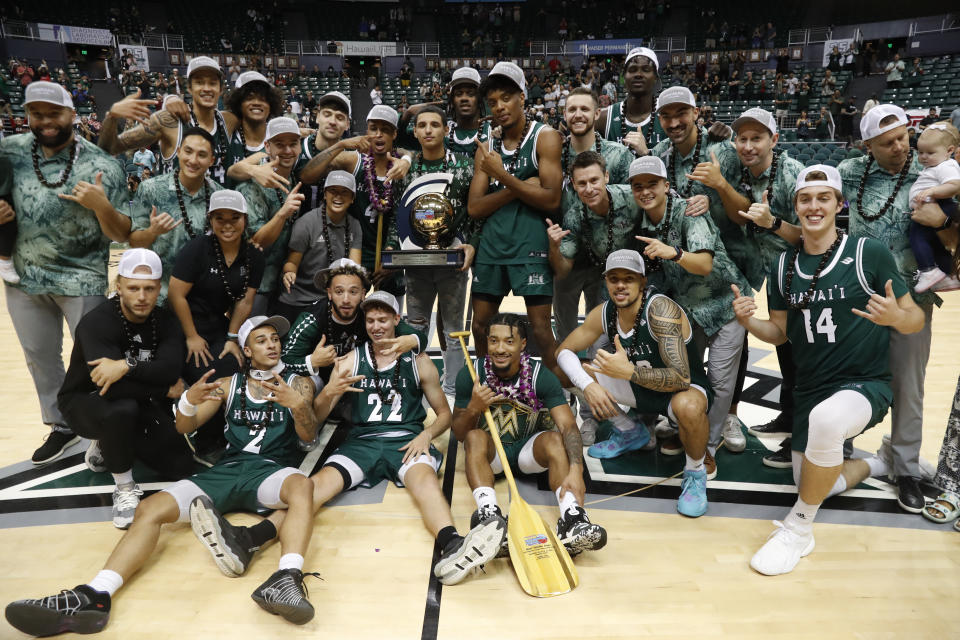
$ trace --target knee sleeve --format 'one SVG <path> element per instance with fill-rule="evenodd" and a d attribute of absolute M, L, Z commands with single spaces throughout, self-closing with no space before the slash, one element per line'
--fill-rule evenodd
<path fill-rule="evenodd" d="M 869 401 L 861 394 L 852 390 L 841 390 L 815 406 L 808 416 L 808 443 L 804 454 L 810 462 L 821 467 L 834 467 L 843 464 L 843 445 L 845 440 L 859 434 L 869 423 L 872 413 Z"/>

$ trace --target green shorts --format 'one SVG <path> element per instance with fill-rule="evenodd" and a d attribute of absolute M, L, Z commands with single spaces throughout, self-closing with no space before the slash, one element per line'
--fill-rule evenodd
<path fill-rule="evenodd" d="M 435 472 L 439 469 L 443 456 L 431 443 L 429 454 L 422 454 L 419 458 L 403 463 L 405 452 L 398 449 L 414 439 L 419 434 L 411 433 L 407 436 L 391 437 L 350 437 L 336 449 L 323 465 L 335 468 L 343 477 L 345 490 L 360 486 L 371 487 L 386 479 L 392 481 L 399 486 L 403 486 L 403 479 L 407 470 L 415 464 L 422 463 L 431 465 Z"/>
<path fill-rule="evenodd" d="M 858 392 L 868 400 L 872 411 L 870 420 L 863 432 L 882 421 L 892 403 L 893 395 L 889 382 L 878 380 L 866 380 L 843 383 L 833 387 L 805 392 L 794 391 L 795 405 L 791 447 L 793 451 L 804 452 L 807 446 L 809 427 L 808 419 L 811 411 L 820 403 L 841 390 L 850 390 Z"/>
<path fill-rule="evenodd" d="M 474 264 L 473 271 L 472 292 L 501 297 L 508 295 L 511 291 L 516 296 L 553 296 L 553 278 L 549 263 L 532 263 L 530 264 Z"/>
<path fill-rule="evenodd" d="M 242 453 L 224 460 L 212 467 L 173 484 L 165 490 L 175 498 L 180 508 L 180 521 L 188 519 L 189 504 L 202 492 L 210 498 L 219 512 L 244 511 L 254 512 L 265 508 L 282 508 L 286 506 L 279 498 L 280 488 L 286 478 L 296 474 L 303 475 L 301 471 L 258 455 Z"/>
<path fill-rule="evenodd" d="M 676 392 L 660 392 L 637 385 L 631 382 L 630 384 L 635 400 L 635 413 L 642 415 L 652 414 L 666 416 L 676 423 L 671 404 L 672 399 Z M 709 411 L 714 399 L 714 394 L 711 387 L 692 383 L 690 389 L 703 393 L 707 400 L 707 413 Z"/>
<path fill-rule="evenodd" d="M 509 466 L 513 471 L 528 475 L 541 473 L 547 469 L 536 462 L 532 451 L 535 438 L 546 431 L 537 431 L 526 438 L 508 443 L 503 443 L 504 452 Z M 495 474 L 503 474 L 503 467 L 499 459 L 496 455 L 491 466 Z"/>

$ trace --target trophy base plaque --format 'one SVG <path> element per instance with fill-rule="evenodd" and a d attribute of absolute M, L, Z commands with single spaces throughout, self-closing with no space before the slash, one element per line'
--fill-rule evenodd
<path fill-rule="evenodd" d="M 386 268 L 400 268 L 409 269 L 432 268 L 462 268 L 464 261 L 464 251 L 459 248 L 447 249 L 393 250 L 386 250 L 381 252 L 381 267 Z"/>

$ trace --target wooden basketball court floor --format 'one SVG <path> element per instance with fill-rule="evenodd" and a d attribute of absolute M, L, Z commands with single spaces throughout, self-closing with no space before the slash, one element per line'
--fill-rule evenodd
<path fill-rule="evenodd" d="M 114 597 L 111 618 L 102 638 L 282 638 L 319 637 L 338 639 L 626 639 L 648 637 L 809 638 L 959 638 L 957 597 L 960 592 L 960 533 L 898 510 L 888 483 L 874 480 L 826 503 L 815 527 L 817 549 L 790 575 L 770 578 L 753 573 L 747 562 L 796 497 L 789 473 L 761 467 L 760 456 L 777 441 L 754 441 L 744 454 L 718 453 L 721 476 L 709 484 L 709 514 L 693 521 L 676 514 L 677 479 L 654 489 L 588 506 L 591 518 L 608 529 L 609 542 L 603 550 L 576 558 L 581 584 L 572 594 L 539 600 L 523 594 L 506 559 L 491 561 L 483 572 L 454 587 L 441 587 L 430 575 L 434 547 L 407 492 L 392 485 L 347 493 L 318 513 L 305 569 L 322 575 L 306 581 L 317 614 L 311 623 L 299 628 L 260 610 L 248 596 L 277 567 L 279 545 L 263 549 L 243 578 L 227 579 L 220 574 L 187 525 L 166 526 L 151 561 Z M 45 596 L 92 579 L 122 533 L 110 524 L 110 483 L 85 476 L 82 454 L 87 442 L 73 446 L 67 457 L 38 472 L 28 461 L 44 434 L 35 393 L 7 312 L 0 312 L 0 599 L 2 605 L 17 598 Z M 960 294 L 950 293 L 934 320 L 933 350 L 927 374 L 922 455 L 935 464 L 960 366 Z M 760 424 L 775 415 L 777 360 L 768 346 L 752 342 L 750 372 L 740 414 L 746 424 Z M 462 533 L 475 506 L 464 475 L 462 450 L 444 436 L 435 443 L 445 454 L 441 480 Z M 591 461 L 587 504 L 644 486 L 669 473 L 644 471 L 623 473 Z M 541 478 L 521 482 L 521 493 L 552 524 L 557 520 L 556 502 Z M 856 440 L 858 450 L 873 452 L 889 428 L 889 419 Z M 0 639 L 24 637 L 2 620 Z M 632 458 L 646 469 L 658 453 Z M 232 522 L 255 522 L 254 515 L 234 514 Z M 506 511 L 507 491 L 501 481 L 496 488 Z M 505 308 L 522 310 L 522 300 L 507 299 Z M 325 439 L 338 437 L 334 425 L 325 426 Z M 146 484 L 148 492 L 164 485 Z"/>

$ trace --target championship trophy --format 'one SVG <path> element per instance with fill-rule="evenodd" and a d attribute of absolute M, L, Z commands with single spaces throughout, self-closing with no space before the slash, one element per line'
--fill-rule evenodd
<path fill-rule="evenodd" d="M 446 195 L 454 174 L 437 172 L 423 175 L 412 182 L 399 201 L 396 211 L 396 221 L 400 243 L 400 250 L 384 250 L 381 254 L 381 265 L 385 268 L 404 268 L 408 269 L 448 267 L 462 268 L 464 262 L 464 252 L 462 248 L 462 239 L 456 236 L 453 226 L 455 213 L 454 205 Z"/>

